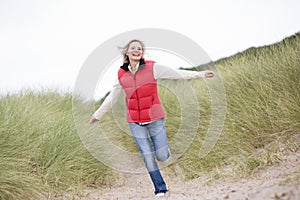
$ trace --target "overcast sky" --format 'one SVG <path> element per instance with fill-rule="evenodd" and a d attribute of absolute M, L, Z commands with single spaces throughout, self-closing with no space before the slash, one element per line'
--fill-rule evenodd
<path fill-rule="evenodd" d="M 189 0 L 185 1 L 171 0 L 153 0 L 149 1 L 133 0 L 110 0 L 106 1 L 92 0 L 25 0 L 0 0 L 0 93 L 19 91 L 22 88 L 35 88 L 48 87 L 66 89 L 72 89 L 81 66 L 91 52 L 105 41 L 118 34 L 140 28 L 158 28 L 172 30 L 187 36 L 201 46 L 207 53 L 212 60 L 217 60 L 234 54 L 250 47 L 271 44 L 300 31 L 300 0 L 294 0 L 204 0 Z"/>

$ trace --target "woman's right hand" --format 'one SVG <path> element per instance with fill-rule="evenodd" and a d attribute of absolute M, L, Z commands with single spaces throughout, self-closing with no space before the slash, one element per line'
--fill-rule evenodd
<path fill-rule="evenodd" d="M 89 120 L 89 124 L 93 124 L 99 121 L 100 120 L 94 117 L 91 117 L 90 122 Z"/>

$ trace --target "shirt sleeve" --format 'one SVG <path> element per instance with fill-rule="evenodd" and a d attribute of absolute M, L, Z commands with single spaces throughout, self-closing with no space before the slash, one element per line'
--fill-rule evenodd
<path fill-rule="evenodd" d="M 154 75 L 155 79 L 188 79 L 201 78 L 205 78 L 205 75 L 206 71 L 199 71 L 201 72 L 195 71 L 184 70 L 174 69 L 160 64 L 154 63 L 153 70 Z"/>
<path fill-rule="evenodd" d="M 103 117 L 105 113 L 109 111 L 112 106 L 116 103 L 122 91 L 122 88 L 118 80 L 117 80 L 113 86 L 113 88 L 110 92 L 110 94 L 106 97 L 104 101 L 99 108 L 95 112 L 93 115 L 96 119 L 101 119 Z"/>

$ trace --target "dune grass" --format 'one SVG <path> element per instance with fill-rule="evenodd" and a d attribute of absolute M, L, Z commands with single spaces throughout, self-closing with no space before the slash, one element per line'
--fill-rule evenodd
<path fill-rule="evenodd" d="M 172 165 L 167 170 L 174 170 L 179 167 L 186 178 L 195 178 L 206 172 L 214 172 L 215 179 L 222 175 L 217 170 L 222 167 L 227 167 L 231 176 L 244 176 L 250 174 L 258 168 L 277 162 L 278 151 L 285 149 L 292 151 L 300 148 L 295 138 L 300 135 L 300 35 L 299 33 L 276 44 L 258 48 L 252 48 L 233 56 L 219 60 L 215 64 L 222 78 L 226 90 L 227 106 L 227 113 L 222 133 L 216 145 L 208 155 L 200 159 L 199 154 L 201 146 L 209 125 L 211 114 L 210 95 L 205 80 L 190 80 L 189 83 L 195 92 L 200 108 L 199 129 L 193 141 L 186 152 Z M 31 199 L 43 197 L 50 198 L 60 193 L 80 193 L 89 186 L 99 188 L 113 182 L 113 172 L 89 154 L 82 143 L 77 133 L 72 114 L 72 94 L 64 94 L 54 91 L 47 91 L 39 92 L 25 91 L 18 94 L 2 96 L 0 100 L 0 152 L 0 199 Z M 166 126 L 170 142 L 179 127 L 181 116 L 180 104 L 174 95 L 168 89 L 160 88 L 160 96 L 167 114 Z M 100 122 L 106 125 L 109 138 L 128 151 L 138 152 L 131 136 L 122 134 L 119 128 L 115 129 L 113 117 L 110 111 Z M 170 81 L 169 83 L 180 91 L 180 81 Z"/>
<path fill-rule="evenodd" d="M 207 156 L 200 160 L 196 158 L 206 129 L 208 120 L 205 116 L 209 117 L 208 106 L 207 111 L 203 110 L 203 130 L 199 129 L 199 134 L 186 155 L 179 162 L 188 177 L 196 177 L 200 175 L 201 171 L 205 171 L 222 166 L 230 166 L 230 174 L 241 176 L 251 173 L 258 168 L 275 161 L 278 151 L 285 149 L 289 150 L 290 146 L 300 146 L 296 139 L 300 134 L 300 57 L 298 56 L 300 52 L 300 33 L 285 39 L 279 43 L 259 48 L 252 48 L 231 57 L 217 61 L 215 64 L 221 75 L 225 85 L 227 101 L 227 115 L 221 136 L 212 152 Z M 202 91 L 205 86 L 195 82 L 198 91 Z M 201 97 L 200 105 L 207 105 L 207 99 Z M 205 93 L 205 89 L 200 93 Z"/>
<path fill-rule="evenodd" d="M 72 94 L 66 94 L 63 95 L 56 92 L 47 91 L 34 93 L 30 91 L 24 91 L 19 94 L 2 97 L 0 101 L 1 114 L 0 135 L 1 138 L 0 143 L 1 154 L 0 159 L 0 199 L 28 199 L 37 198 L 41 196 L 52 197 L 61 192 L 80 192 L 81 188 L 88 186 L 93 187 L 100 187 L 111 180 L 111 171 L 102 165 L 87 152 L 78 136 L 73 120 L 72 111 Z"/>

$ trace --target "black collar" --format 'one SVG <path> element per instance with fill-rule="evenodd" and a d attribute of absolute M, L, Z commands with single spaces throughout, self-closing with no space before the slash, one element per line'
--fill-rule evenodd
<path fill-rule="evenodd" d="M 129 63 L 123 63 L 123 64 L 120 68 L 124 69 L 125 71 L 129 71 L 129 67 L 128 69 Z M 145 64 L 146 64 L 144 59 L 142 59 L 144 58 L 140 59 L 139 64 L 139 68 L 143 67 Z"/>

